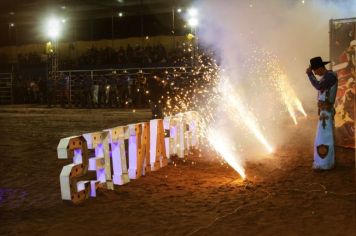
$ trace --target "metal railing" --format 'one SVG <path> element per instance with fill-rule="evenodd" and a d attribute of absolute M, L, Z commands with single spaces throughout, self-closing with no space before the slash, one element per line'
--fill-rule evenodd
<path fill-rule="evenodd" d="M 0 104 L 11 104 L 13 101 L 13 77 L 11 73 L 0 73 Z"/>
<path fill-rule="evenodd" d="M 187 75 L 191 73 L 192 69 L 191 67 L 151 67 L 149 68 L 116 68 L 104 69 L 82 70 L 64 70 L 58 71 L 58 76 L 56 77 L 60 80 L 66 77 L 68 81 L 65 81 L 66 84 L 63 84 L 59 81 L 56 81 L 57 84 L 56 89 L 56 103 L 61 104 L 61 98 L 63 95 L 63 89 L 67 89 L 69 94 L 67 103 L 72 104 L 77 104 L 82 95 L 78 94 L 83 92 L 80 87 L 80 83 L 87 78 L 92 80 L 93 87 L 91 88 L 92 98 L 94 98 L 93 104 L 98 103 L 96 94 L 100 81 L 105 80 L 106 86 L 105 102 L 108 103 L 108 94 L 110 91 L 110 86 L 107 82 L 114 78 L 116 81 L 128 79 L 131 83 L 135 83 L 139 78 L 143 78 L 151 76 L 164 76 L 169 77 Z M 125 94 L 129 94 L 132 96 L 133 91 L 131 91 L 132 87 L 129 86 Z M 143 92 L 141 87 L 141 91 L 137 92 Z M 123 99 L 118 97 L 117 99 Z"/>

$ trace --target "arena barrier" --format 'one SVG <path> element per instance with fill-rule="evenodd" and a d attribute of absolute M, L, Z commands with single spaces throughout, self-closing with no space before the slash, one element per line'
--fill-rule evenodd
<path fill-rule="evenodd" d="M 173 156 L 177 156 L 183 158 L 193 149 L 197 149 L 199 144 L 199 117 L 197 112 L 191 111 L 160 119 L 156 119 L 145 122 L 138 123 L 106 129 L 101 131 L 83 134 L 79 136 L 74 136 L 61 139 L 57 148 L 58 159 L 69 159 L 71 163 L 63 167 L 60 176 L 61 196 L 63 200 L 78 204 L 91 197 L 96 197 L 97 191 L 102 188 L 112 190 L 117 186 L 126 184 L 147 174 L 151 171 L 156 171 L 163 167 L 168 165 L 168 159 Z"/>

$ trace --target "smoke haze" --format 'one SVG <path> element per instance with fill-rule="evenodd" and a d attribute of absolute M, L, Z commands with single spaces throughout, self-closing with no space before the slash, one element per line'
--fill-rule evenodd
<path fill-rule="evenodd" d="M 308 112 L 316 114 L 316 92 L 311 86 L 305 74 L 305 70 L 309 64 L 309 59 L 316 56 L 322 56 L 324 60 L 329 60 L 329 19 L 354 17 L 356 10 L 356 1 L 350 0 L 341 1 L 309 0 L 302 1 L 268 0 L 263 1 L 251 0 L 240 1 L 234 0 L 203 0 L 196 2 L 195 6 L 199 11 L 199 22 L 198 35 L 200 44 L 213 48 L 221 63 L 221 67 L 225 69 L 224 76 L 228 77 L 232 86 L 248 109 L 254 113 L 258 122 L 258 127 L 270 142 L 278 145 L 287 135 L 281 124 L 288 115 L 287 109 L 283 101 L 281 93 L 284 89 L 279 86 L 277 73 L 285 74 L 287 79 L 283 83 L 293 90 L 297 98 L 299 98 Z M 231 131 L 231 124 L 226 123 L 227 115 L 220 111 L 221 114 L 215 125 L 215 129 L 229 130 L 228 136 L 236 141 L 236 147 L 240 149 L 240 153 L 244 149 L 260 150 L 256 146 L 256 139 L 238 125 Z M 298 120 L 303 116 L 296 112 Z"/>
<path fill-rule="evenodd" d="M 315 99 L 315 93 L 306 78 L 304 72 L 309 63 L 310 58 L 316 56 L 322 56 L 325 60 L 329 60 L 329 19 L 355 17 L 356 7 L 356 1 L 352 0 L 337 1 L 315 0 L 305 0 L 304 4 L 299 0 L 266 0 L 262 1 L 252 0 L 239 1 L 233 0 L 205 0 L 197 2 L 196 6 L 199 11 L 199 39 L 202 43 L 213 47 L 219 55 L 222 61 L 222 67 L 233 68 L 234 78 L 241 81 L 246 80 L 245 75 L 246 71 L 240 67 L 248 58 L 261 56 L 258 51 L 263 50 L 275 55 L 291 80 L 292 85 L 304 103 L 309 105 L 310 99 Z"/>

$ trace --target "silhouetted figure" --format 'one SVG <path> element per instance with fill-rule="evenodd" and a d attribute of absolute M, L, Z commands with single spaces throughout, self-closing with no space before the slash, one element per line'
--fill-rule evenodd
<path fill-rule="evenodd" d="M 70 77 L 65 75 L 63 77 L 62 75 L 59 81 L 60 97 L 60 103 L 62 108 L 65 108 L 67 104 L 69 106 L 70 106 L 69 91 L 70 81 Z"/>
<path fill-rule="evenodd" d="M 74 99 L 75 107 L 80 107 L 83 102 L 82 103 L 83 95 L 83 91 L 82 86 L 83 88 L 82 82 L 82 78 L 79 76 L 77 76 L 73 81 L 73 89 Z"/>
<path fill-rule="evenodd" d="M 50 76 L 47 80 L 47 105 L 49 108 L 52 107 L 54 101 L 55 93 L 55 82 L 53 78 L 51 77 Z"/>
<path fill-rule="evenodd" d="M 100 108 L 101 106 L 105 106 L 106 102 L 106 98 L 105 94 L 106 88 L 106 79 L 105 77 L 101 77 L 98 82 L 99 87 L 98 94 L 98 107 Z"/>
<path fill-rule="evenodd" d="M 118 103 L 117 98 L 118 94 L 117 93 L 117 85 L 116 78 L 112 77 L 111 79 L 110 77 L 109 83 L 110 87 L 109 96 L 109 107 L 113 107 L 114 104 L 116 108 L 117 106 L 118 108 Z"/>
<path fill-rule="evenodd" d="M 83 107 L 90 108 L 94 107 L 93 106 L 93 97 L 92 92 L 93 82 L 91 76 L 86 76 L 83 81 L 83 86 L 84 100 Z"/>
<path fill-rule="evenodd" d="M 38 82 L 39 90 L 39 96 L 40 104 L 46 104 L 47 88 L 46 84 L 46 80 L 42 77 L 40 77 Z"/>
<path fill-rule="evenodd" d="M 163 103 L 162 96 L 164 92 L 165 82 L 157 77 L 156 76 L 152 78 L 151 78 L 147 81 L 148 83 L 148 94 L 149 102 L 152 114 L 152 118 L 155 119 L 163 118 Z"/>

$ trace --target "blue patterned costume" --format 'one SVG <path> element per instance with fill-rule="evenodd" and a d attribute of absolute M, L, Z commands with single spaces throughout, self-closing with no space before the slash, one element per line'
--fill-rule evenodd
<path fill-rule="evenodd" d="M 313 168 L 316 169 L 325 170 L 333 168 L 335 162 L 334 143 L 334 118 L 335 112 L 334 105 L 337 91 L 338 83 L 337 77 L 336 73 L 331 71 L 327 71 L 322 78 L 318 81 L 312 73 L 308 74 L 309 79 L 312 84 L 318 91 L 318 98 L 319 118 L 314 146 L 314 159 Z"/>

